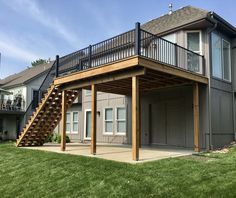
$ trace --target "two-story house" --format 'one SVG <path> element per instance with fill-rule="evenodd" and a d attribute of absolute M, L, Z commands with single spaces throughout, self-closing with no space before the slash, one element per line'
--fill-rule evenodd
<path fill-rule="evenodd" d="M 61 125 L 58 130 L 62 135 L 62 150 L 65 149 L 65 133 L 69 134 L 71 138 L 77 141 L 91 141 L 91 153 L 96 153 L 96 142 L 107 142 L 132 144 L 133 154 L 133 159 L 138 160 L 139 146 L 144 145 L 162 145 L 192 148 L 196 151 L 218 147 L 227 144 L 235 139 L 235 61 L 236 53 L 235 48 L 236 28 L 215 13 L 190 6 L 187 6 L 141 25 L 137 23 L 134 29 L 107 40 L 60 58 L 54 64 L 51 74 L 55 74 L 55 79 L 50 81 L 51 85 L 47 93 L 29 122 L 26 126 L 17 142 L 18 146 L 42 145 L 47 135 L 51 133 L 62 118 Z M 82 99 L 81 105 L 71 105 L 78 94 Z M 54 111 L 50 112 L 51 107 Z"/>
<path fill-rule="evenodd" d="M 52 61 L 50 63 L 38 65 L 37 66 L 28 68 L 23 71 L 0 80 L 0 138 L 5 139 L 10 139 L 14 140 L 17 138 L 24 123 L 24 119 L 25 113 L 28 107 L 32 112 L 38 104 L 38 99 L 39 95 L 38 90 L 46 76 L 49 69 L 52 65 Z M 30 104 L 33 99 L 34 103 Z"/>

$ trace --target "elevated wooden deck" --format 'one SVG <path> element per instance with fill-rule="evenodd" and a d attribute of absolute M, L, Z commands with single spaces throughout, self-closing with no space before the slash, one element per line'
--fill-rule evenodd
<path fill-rule="evenodd" d="M 91 89 L 91 84 L 96 84 L 98 92 L 99 91 L 120 94 L 126 95 L 131 93 L 131 80 L 132 76 L 139 76 L 140 84 L 140 92 L 146 92 L 158 89 L 169 87 L 195 83 L 208 84 L 208 78 L 200 74 L 194 73 L 184 69 L 177 67 L 171 66 L 157 62 L 147 58 L 138 56 L 133 56 L 135 57 L 128 58 L 124 60 L 115 62 L 110 64 L 103 65 L 99 67 L 92 68 L 57 78 L 54 82 L 54 86 L 60 86 L 66 90 L 80 89 L 82 88 L 87 89 Z"/>

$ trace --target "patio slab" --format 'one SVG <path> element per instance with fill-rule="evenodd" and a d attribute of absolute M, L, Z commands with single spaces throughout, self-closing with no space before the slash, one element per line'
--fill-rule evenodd
<path fill-rule="evenodd" d="M 191 154 L 195 152 L 194 151 L 181 148 L 158 147 L 144 147 L 140 148 L 140 160 L 138 161 L 133 161 L 132 158 L 132 149 L 130 145 L 102 144 L 97 144 L 97 154 L 95 155 L 90 154 L 90 144 L 80 143 L 68 143 L 66 146 L 66 151 L 64 151 L 64 152 L 60 150 L 60 145 L 58 144 L 48 143 L 44 145 L 36 147 L 23 147 L 23 148 L 35 150 L 40 150 L 61 153 L 66 154 L 79 155 L 84 156 L 101 158 L 103 159 L 129 163 L 139 163 L 158 160 L 168 158 L 178 157 L 182 156 L 193 155 Z"/>

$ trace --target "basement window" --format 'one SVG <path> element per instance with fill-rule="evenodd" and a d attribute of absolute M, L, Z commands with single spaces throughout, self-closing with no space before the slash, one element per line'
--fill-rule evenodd
<path fill-rule="evenodd" d="M 104 111 L 104 134 L 113 134 L 113 108 L 105 108 Z"/>
<path fill-rule="evenodd" d="M 124 135 L 126 132 L 126 109 L 123 107 L 118 107 L 116 110 L 116 133 L 120 135 Z"/>

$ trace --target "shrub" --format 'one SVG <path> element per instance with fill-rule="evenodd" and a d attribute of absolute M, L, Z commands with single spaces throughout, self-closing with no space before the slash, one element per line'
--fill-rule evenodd
<path fill-rule="evenodd" d="M 53 134 L 51 134 L 46 138 L 45 142 L 52 142 L 53 140 Z"/>
<path fill-rule="evenodd" d="M 66 143 L 70 143 L 71 142 L 69 136 L 66 136 Z"/>
<path fill-rule="evenodd" d="M 52 140 L 52 141 L 57 143 L 61 143 L 61 135 L 58 134 L 54 134 Z M 66 143 L 70 143 L 70 139 L 69 136 L 66 136 Z"/>

